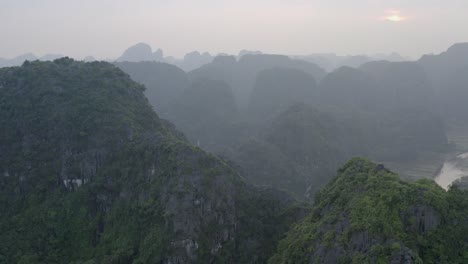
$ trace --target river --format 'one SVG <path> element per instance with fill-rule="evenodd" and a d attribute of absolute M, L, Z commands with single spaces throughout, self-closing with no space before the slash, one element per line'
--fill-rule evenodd
<path fill-rule="evenodd" d="M 440 185 L 443 188 L 447 190 L 452 183 L 461 177 L 468 176 L 468 151 L 467 153 L 461 154 L 451 159 L 446 161 L 438 174 L 435 178 L 436 183 Z"/>

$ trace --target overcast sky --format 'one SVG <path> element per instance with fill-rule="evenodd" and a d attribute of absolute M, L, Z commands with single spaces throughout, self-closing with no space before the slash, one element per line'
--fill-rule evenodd
<path fill-rule="evenodd" d="M 41 56 L 46 53 L 57 53 L 80 58 L 90 55 L 100 58 L 116 58 L 129 46 L 139 42 L 145 42 L 156 48 L 164 49 L 165 54 L 180 57 L 193 50 L 206 51 L 214 53 L 223 52 L 237 54 L 240 49 L 259 50 L 269 53 L 302 54 L 333 52 L 340 54 L 369 54 L 394 51 L 415 58 L 425 53 L 438 53 L 457 42 L 468 42 L 468 0 L 0 0 L 0 57 L 12 57 L 29 51 Z"/>

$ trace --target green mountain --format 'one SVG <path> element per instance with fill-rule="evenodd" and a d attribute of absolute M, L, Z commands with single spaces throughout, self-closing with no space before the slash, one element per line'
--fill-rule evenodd
<path fill-rule="evenodd" d="M 428 179 L 411 183 L 404 181 L 383 166 L 360 158 L 355 158 L 342 167 L 338 172 L 338 176 L 316 195 L 315 204 L 310 215 L 303 221 L 292 228 L 285 239 L 281 241 L 276 254 L 270 259 L 269 263 L 392 263 L 468 263 L 468 192 L 453 188 L 447 192 Z"/>
<path fill-rule="evenodd" d="M 20 67 L 0 69 L 0 209 L 0 263 L 263 263 L 273 254 L 277 242 L 292 223 L 300 218 L 305 209 L 295 206 L 295 201 L 283 193 L 267 189 L 254 188 L 245 184 L 239 174 L 225 162 L 191 145 L 167 122 L 160 119 L 152 109 L 143 93 L 145 88 L 131 80 L 129 76 L 113 65 L 102 62 L 83 63 L 63 58 L 52 62 L 26 62 Z"/>

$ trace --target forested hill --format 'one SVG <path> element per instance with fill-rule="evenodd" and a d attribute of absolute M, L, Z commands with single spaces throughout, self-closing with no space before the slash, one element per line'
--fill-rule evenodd
<path fill-rule="evenodd" d="M 468 263 L 468 193 L 455 187 L 447 192 L 430 180 L 421 180 L 413 183 L 404 181 L 383 166 L 364 159 L 357 158 L 350 161 L 339 170 L 336 178 L 317 194 L 314 207 L 311 214 L 301 223 L 293 228 L 280 244 L 277 254 L 268 263 L 360 263 Z"/>
<path fill-rule="evenodd" d="M 278 240 L 290 224 L 301 215 L 302 209 L 292 206 L 294 201 L 283 193 L 266 189 L 258 189 L 244 184 L 240 176 L 223 161 L 192 146 L 166 121 L 159 119 L 143 94 L 144 87 L 132 81 L 129 76 L 113 65 L 102 62 L 83 63 L 63 58 L 52 62 L 26 62 L 20 67 L 0 68 L 0 263 L 262 263 L 272 255 Z"/>

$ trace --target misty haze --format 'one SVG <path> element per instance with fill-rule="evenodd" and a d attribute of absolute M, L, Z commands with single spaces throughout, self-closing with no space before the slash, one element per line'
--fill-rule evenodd
<path fill-rule="evenodd" d="M 468 263 L 468 29 L 468 0 L 427 1 L 253 0 L 94 1 L 48 0 L 0 0 L 0 199 L 0 263 L 55 263 L 92 264 L 103 263 L 208 264 L 279 264 Z"/>

